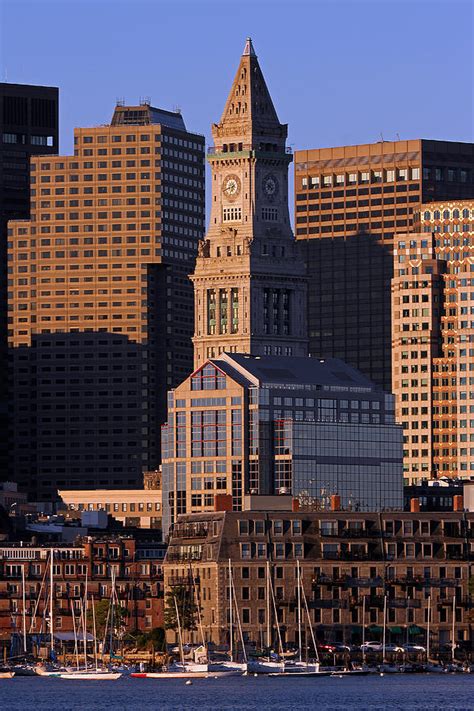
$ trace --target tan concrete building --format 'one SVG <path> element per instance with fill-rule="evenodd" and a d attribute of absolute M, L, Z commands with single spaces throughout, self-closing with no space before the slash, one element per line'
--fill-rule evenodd
<path fill-rule="evenodd" d="M 474 145 L 470 143 L 416 139 L 295 151 L 295 233 L 308 265 L 308 310 L 309 352 L 315 357 L 337 357 L 359 369 L 374 382 L 391 392 L 391 279 L 393 275 L 392 251 L 395 234 L 408 231 L 412 214 L 424 203 L 440 200 L 468 199 L 474 197 Z"/>
<path fill-rule="evenodd" d="M 227 644 L 229 640 L 229 560 L 231 566 L 235 596 L 234 621 L 238 609 L 244 638 L 249 645 L 278 647 L 276 620 L 277 615 L 283 644 L 293 648 L 298 645 L 297 567 L 299 563 L 310 620 L 303 609 L 303 644 L 311 643 L 309 625 L 319 640 L 360 644 L 365 627 L 365 639 L 381 639 L 386 599 L 387 643 L 415 643 L 426 646 L 429 597 L 431 613 L 431 650 L 435 653 L 451 640 L 454 613 L 455 640 L 467 650 L 472 651 L 472 603 L 470 588 L 473 547 L 474 515 L 461 512 L 425 513 L 398 512 L 369 513 L 342 511 L 302 512 L 266 511 L 256 509 L 251 511 L 205 513 L 182 516 L 174 526 L 164 564 L 165 591 L 177 586 L 196 587 L 205 638 L 218 644 Z M 272 603 L 268 604 L 269 578 L 275 597 L 276 616 Z M 239 630 L 235 621 L 234 640 L 239 640 Z M 200 642 L 199 630 L 191 634 Z"/>
<path fill-rule="evenodd" d="M 133 490 L 112 490 L 94 489 L 93 491 L 87 490 L 80 490 L 58 491 L 59 496 L 69 511 L 105 511 L 126 526 L 136 526 L 142 528 L 162 528 L 162 490 L 143 489 Z"/>
<path fill-rule="evenodd" d="M 134 106 L 117 105 L 110 125 L 74 129 L 74 156 L 36 157 L 31 161 L 31 220 L 9 223 L 9 339 L 11 370 L 13 443 L 10 457 L 14 478 L 38 502 L 54 499 L 57 489 L 135 488 L 141 484 L 143 471 L 155 469 L 159 463 L 160 424 L 165 420 L 166 390 L 180 382 L 192 370 L 193 297 L 188 275 L 193 270 L 198 243 L 204 232 L 204 137 L 188 132 L 181 114 L 144 105 Z"/>
<path fill-rule="evenodd" d="M 193 276 L 195 303 L 194 367 L 224 351 L 269 355 L 307 355 L 307 347 L 305 266 L 296 249 L 288 212 L 288 166 L 292 159 L 291 150 L 286 147 L 287 125 L 280 124 L 250 39 L 248 39 L 220 121 L 212 127 L 214 146 L 209 150 L 208 157 L 212 172 L 212 196 L 210 224 L 205 240 L 201 245 Z"/>
<path fill-rule="evenodd" d="M 397 421 L 404 427 L 404 476 L 410 484 L 422 478 L 441 476 L 468 478 L 474 475 L 474 200 L 425 203 L 414 216 L 413 231 L 396 236 L 394 248 L 394 277 L 392 283 L 393 353 L 393 387 L 396 398 Z"/>

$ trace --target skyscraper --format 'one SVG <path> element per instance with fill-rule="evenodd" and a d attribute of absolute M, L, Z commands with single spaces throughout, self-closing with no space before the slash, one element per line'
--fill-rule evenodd
<path fill-rule="evenodd" d="M 395 233 L 407 231 L 412 213 L 423 203 L 439 200 L 467 199 L 474 197 L 474 144 L 425 140 L 411 140 L 300 151 L 295 152 L 295 232 L 307 260 L 309 281 L 308 316 L 310 353 L 318 357 L 337 357 L 359 369 L 371 379 L 390 392 L 391 386 L 391 280 L 393 272 L 392 251 Z"/>
<path fill-rule="evenodd" d="M 31 195 L 32 220 L 9 222 L 10 313 L 9 336 L 13 402 L 13 446 L 11 458 L 15 480 L 40 501 L 55 498 L 57 488 L 134 487 L 141 483 L 143 470 L 155 469 L 159 462 L 160 426 L 165 418 L 166 390 L 181 381 L 192 368 L 192 286 L 189 280 L 204 227 L 204 138 L 187 131 L 181 114 L 154 108 L 146 103 L 139 106 L 117 106 L 110 125 L 74 130 L 74 156 L 42 157 L 32 160 Z"/>
<path fill-rule="evenodd" d="M 436 202 L 423 205 L 414 216 L 413 231 L 396 236 L 394 251 L 394 276 L 392 282 L 393 349 L 393 388 L 396 399 L 397 420 L 404 427 L 404 476 L 409 483 L 417 483 L 419 479 L 439 476 L 474 477 L 474 200 Z"/>
<path fill-rule="evenodd" d="M 58 88 L 50 87 L 0 83 L 0 421 L 2 430 L 6 432 L 7 394 L 7 222 L 11 219 L 28 219 L 30 210 L 30 156 L 42 154 L 56 154 L 58 150 Z M 3 436 L 0 448 L 0 480 L 6 476 L 7 468 L 7 439 Z"/>
<path fill-rule="evenodd" d="M 209 227 L 205 241 L 201 246 L 193 277 L 195 300 L 195 333 L 194 340 L 195 366 L 223 352 L 245 352 L 257 355 L 307 355 L 306 312 L 306 279 L 304 263 L 298 254 L 290 224 L 288 209 L 288 166 L 292 159 L 291 150 L 286 147 L 287 125 L 280 124 L 250 39 L 248 39 L 220 121 L 211 128 L 215 144 L 208 154 L 212 172 L 212 207 Z"/>

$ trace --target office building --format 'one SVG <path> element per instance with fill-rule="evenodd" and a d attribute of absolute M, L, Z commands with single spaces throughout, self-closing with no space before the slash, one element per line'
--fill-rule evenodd
<path fill-rule="evenodd" d="M 229 568 L 232 574 L 235 604 L 243 637 L 249 647 L 280 649 L 278 630 L 285 648 L 298 648 L 298 566 L 309 615 L 302 595 L 302 643 L 312 648 L 311 627 L 318 641 L 360 644 L 364 640 L 382 640 L 386 604 L 386 643 L 401 645 L 408 643 L 426 646 L 430 613 L 430 649 L 435 654 L 444 649 L 448 658 L 454 628 L 455 643 L 465 652 L 473 652 L 471 578 L 474 514 L 461 511 L 441 512 L 371 512 L 335 511 L 313 512 L 269 511 L 257 509 L 251 511 L 190 514 L 182 516 L 173 528 L 163 568 L 165 591 L 184 585 L 194 592 L 201 605 L 200 621 L 206 639 L 217 644 L 229 645 Z M 197 629 L 184 639 L 199 642 L 201 633 Z M 234 645 L 239 645 L 240 632 L 236 623 Z"/>
<path fill-rule="evenodd" d="M 155 469 L 159 463 L 160 426 L 165 419 L 166 390 L 180 382 L 192 369 L 193 300 L 189 273 L 193 270 L 198 243 L 204 232 L 204 137 L 188 132 L 181 114 L 144 105 L 134 106 L 117 105 L 110 125 L 74 129 L 74 156 L 33 158 L 31 168 L 31 220 L 9 222 L 10 311 L 9 340 L 11 370 L 13 441 L 11 459 L 15 480 L 37 501 L 54 500 L 57 489 L 134 488 L 141 485 L 143 471 Z"/>
<path fill-rule="evenodd" d="M 427 203 L 414 215 L 413 231 L 396 235 L 394 247 L 394 277 L 392 283 L 393 344 L 393 390 L 396 397 L 396 415 L 404 430 L 404 476 L 408 483 L 416 484 L 420 478 L 440 477 L 471 478 L 474 474 L 474 200 Z"/>
<path fill-rule="evenodd" d="M 30 218 L 30 157 L 42 154 L 56 154 L 58 150 L 58 88 L 50 87 L 0 83 L 0 422 L 3 430 L 7 431 L 7 391 L 8 387 L 7 366 L 7 220 Z M 0 480 L 7 478 L 7 438 L 3 436 L 0 448 Z"/>
<path fill-rule="evenodd" d="M 113 489 L 94 489 L 93 491 L 87 490 L 59 490 L 58 494 L 68 512 L 99 511 L 105 511 L 115 519 L 122 522 L 126 527 L 133 527 L 157 529 L 162 529 L 162 494 L 161 489 L 127 489 L 123 490 Z"/>
<path fill-rule="evenodd" d="M 312 355 L 319 357 L 337 357 L 359 369 L 374 382 L 391 392 L 391 279 L 393 274 L 392 253 L 395 233 L 408 231 L 412 214 L 424 203 L 440 200 L 468 199 L 474 197 L 474 145 L 467 143 L 425 140 L 410 140 L 299 151 L 295 152 L 295 233 L 307 261 L 309 282 L 308 304 L 309 348 Z"/>
<path fill-rule="evenodd" d="M 321 360 L 307 357 L 259 356 L 226 353 L 205 363 L 168 395 L 168 423 L 163 428 L 163 527 L 165 534 L 179 514 L 213 510 L 218 494 L 231 494 L 233 510 L 241 510 L 245 494 L 271 494 L 286 493 L 319 501 L 330 494 L 338 494 L 344 506 L 363 511 L 402 508 L 402 430 L 394 421 L 393 396 L 385 393 L 359 372 L 336 359 Z"/>
<path fill-rule="evenodd" d="M 250 39 L 248 38 L 220 122 L 212 127 L 214 146 L 209 150 L 208 157 L 212 172 L 212 205 L 208 233 L 200 248 L 193 276 L 195 303 L 194 363 L 196 367 L 210 357 L 216 357 L 222 352 L 246 352 L 258 355 L 307 355 L 306 290 L 305 265 L 298 253 L 291 228 L 288 209 L 288 166 L 292 159 L 291 150 L 286 147 L 287 125 L 280 124 Z"/>

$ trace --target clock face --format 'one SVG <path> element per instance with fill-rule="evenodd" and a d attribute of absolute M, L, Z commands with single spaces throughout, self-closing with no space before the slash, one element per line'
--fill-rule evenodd
<path fill-rule="evenodd" d="M 240 191 L 240 180 L 237 175 L 232 175 L 225 176 L 223 183 L 223 191 L 226 197 L 230 199 L 236 198 Z"/>
<path fill-rule="evenodd" d="M 264 177 L 263 184 L 263 189 L 265 194 L 267 198 L 273 198 L 277 195 L 278 191 L 278 183 L 277 179 L 274 175 L 270 174 Z"/>

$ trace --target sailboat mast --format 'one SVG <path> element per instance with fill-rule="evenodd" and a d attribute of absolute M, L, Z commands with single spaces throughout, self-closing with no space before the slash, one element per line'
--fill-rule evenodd
<path fill-rule="evenodd" d="M 383 662 L 385 662 L 386 648 L 386 622 L 387 602 L 387 598 L 385 594 L 384 597 L 383 619 Z"/>
<path fill-rule="evenodd" d="M 87 669 L 87 605 L 88 583 L 88 572 L 86 568 L 85 590 L 82 608 L 83 635 L 84 655 L 85 669 Z"/>
<path fill-rule="evenodd" d="M 179 614 L 177 602 L 176 597 L 176 595 L 173 596 L 174 601 L 177 620 L 178 631 L 178 635 L 180 651 L 181 661 L 184 667 L 184 655 L 183 644 Z"/>
<path fill-rule="evenodd" d="M 191 560 L 190 562 L 190 570 L 193 592 L 193 598 L 196 605 L 198 616 L 198 623 L 201 637 L 201 641 L 203 646 L 207 653 L 206 642 L 203 628 L 201 611 L 200 607 L 200 603 L 196 588 L 195 583 L 194 575 Z"/>
<path fill-rule="evenodd" d="M 230 641 L 229 646 L 230 656 L 230 660 L 233 661 L 233 601 L 232 578 L 231 564 L 231 560 L 229 557 L 228 564 L 228 569 L 229 591 L 229 613 Z"/>
<path fill-rule="evenodd" d="M 97 672 L 98 670 L 98 666 L 97 643 L 97 638 L 96 619 L 94 599 L 94 597 L 92 594 L 92 608 L 93 624 L 94 646 L 94 654 L 95 666 Z"/>
<path fill-rule="evenodd" d="M 25 654 L 27 652 L 27 648 L 26 625 L 26 602 L 25 579 L 25 563 L 22 566 L 22 606 L 23 628 L 23 650 Z"/>
<path fill-rule="evenodd" d="M 429 595 L 428 598 L 427 624 L 427 632 L 426 653 L 426 657 L 427 663 L 429 663 L 430 651 L 430 635 L 431 613 L 431 595 Z"/>
<path fill-rule="evenodd" d="M 366 655 L 365 646 L 365 616 L 366 598 L 364 593 L 363 597 L 362 612 L 362 639 L 363 659 L 364 664 L 365 662 Z"/>
<path fill-rule="evenodd" d="M 454 662 L 455 656 L 455 627 L 456 605 L 456 600 L 455 595 L 453 595 L 452 612 L 452 659 Z"/>
<path fill-rule="evenodd" d="M 266 608 L 267 606 L 266 615 L 267 637 L 267 648 L 270 649 L 271 647 L 271 638 L 270 615 L 270 570 L 269 561 L 267 561 L 266 566 Z"/>
<path fill-rule="evenodd" d="M 76 625 L 75 619 L 74 604 L 73 600 L 71 600 L 71 611 L 73 627 L 74 637 L 74 647 L 76 659 L 76 664 L 78 672 L 80 668 L 79 662 L 79 658 L 78 643 Z"/>
<path fill-rule="evenodd" d="M 240 615 L 237 603 L 233 578 L 232 569 L 231 570 L 231 585 L 233 596 L 233 600 L 235 605 L 236 611 L 236 616 L 240 639 L 241 640 L 244 662 L 247 663 L 247 656 L 245 647 L 245 643 L 241 624 Z"/>
<path fill-rule="evenodd" d="M 51 652 L 54 652 L 54 619 L 53 617 L 54 607 L 54 550 L 55 549 L 51 548 L 50 555 L 50 637 L 51 635 L 50 642 Z"/>
<path fill-rule="evenodd" d="M 321 661 L 319 660 L 319 654 L 313 628 L 312 626 L 310 614 L 306 596 L 304 589 L 304 587 L 302 587 L 301 591 L 306 612 L 312 640 L 315 652 L 317 662 Z"/>
<path fill-rule="evenodd" d="M 301 581 L 300 562 L 301 561 L 297 560 L 297 592 L 298 614 L 298 633 L 299 655 L 299 661 L 302 662 L 302 631 L 301 608 Z"/>
<path fill-rule="evenodd" d="M 281 656 L 283 657 L 283 648 L 281 636 L 277 610 L 275 597 L 273 587 L 271 583 L 270 587 L 273 605 L 273 608 L 275 619 L 277 630 L 278 639 L 280 651 Z"/>

